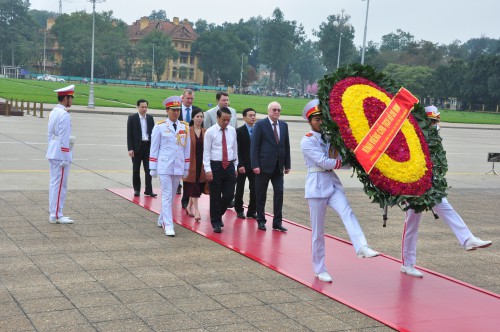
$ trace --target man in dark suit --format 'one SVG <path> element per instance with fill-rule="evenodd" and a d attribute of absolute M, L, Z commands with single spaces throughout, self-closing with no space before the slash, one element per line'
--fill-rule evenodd
<path fill-rule="evenodd" d="M 235 203 L 234 207 L 237 214 L 238 218 L 245 219 L 245 216 L 243 206 L 243 197 L 245 186 L 245 181 L 248 177 L 249 185 L 249 202 L 246 217 L 257 219 L 256 211 L 255 182 L 255 176 L 252 169 L 251 164 L 250 152 L 251 140 L 253 133 L 253 127 L 256 120 L 256 111 L 250 107 L 243 110 L 242 114 L 245 124 L 236 129 L 238 149 L 238 159 L 239 161 L 237 182 L 235 196 Z"/>
<path fill-rule="evenodd" d="M 188 123 L 188 127 L 192 117 L 191 117 L 193 110 L 202 110 L 198 107 L 193 105 L 194 99 L 194 91 L 190 89 L 185 89 L 181 98 L 182 102 L 181 106 L 181 110 L 179 118 L 180 121 L 184 121 Z M 189 197 L 184 190 L 183 195 L 181 200 L 182 208 L 185 209 L 189 202 Z M 181 194 L 182 186 L 180 182 L 177 189 L 177 194 Z"/>
<path fill-rule="evenodd" d="M 268 117 L 257 122 L 254 127 L 251 145 L 251 163 L 255 176 L 255 183 L 257 216 L 258 228 L 266 231 L 265 206 L 269 180 L 272 184 L 274 193 L 273 202 L 273 229 L 285 232 L 287 229 L 282 226 L 282 213 L 284 186 L 284 174 L 289 174 L 291 167 L 289 134 L 287 124 L 283 121 L 278 121 L 281 110 L 281 105 L 275 101 L 268 104 Z"/>
<path fill-rule="evenodd" d="M 152 191 L 152 179 L 149 168 L 149 158 L 151 142 L 151 135 L 154 125 L 154 120 L 152 116 L 147 114 L 148 102 L 142 98 L 137 101 L 137 113 L 129 115 L 127 123 L 127 137 L 128 155 L 132 158 L 133 168 L 133 180 L 134 196 L 140 196 L 141 183 L 140 170 L 141 162 L 143 166 L 145 174 L 145 190 L 144 194 L 154 197 L 158 196 Z"/>

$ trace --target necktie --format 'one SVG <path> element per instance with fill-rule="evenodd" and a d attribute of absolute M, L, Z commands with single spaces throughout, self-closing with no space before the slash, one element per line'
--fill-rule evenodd
<path fill-rule="evenodd" d="M 191 119 L 191 111 L 189 107 L 187 107 L 186 110 L 186 119 L 185 121 L 189 123 Z"/>
<path fill-rule="evenodd" d="M 227 145 L 226 142 L 225 129 L 221 129 L 222 131 L 222 165 L 223 169 L 226 169 L 229 164 L 228 157 Z"/>
<path fill-rule="evenodd" d="M 174 131 L 176 131 L 177 127 L 176 123 L 173 123 Z"/>
<path fill-rule="evenodd" d="M 273 122 L 274 129 L 274 133 L 275 139 L 277 144 L 279 144 L 279 138 L 277 130 L 277 122 Z"/>
<path fill-rule="evenodd" d="M 249 135 L 251 139 L 253 132 L 253 128 L 250 128 L 249 131 Z"/>

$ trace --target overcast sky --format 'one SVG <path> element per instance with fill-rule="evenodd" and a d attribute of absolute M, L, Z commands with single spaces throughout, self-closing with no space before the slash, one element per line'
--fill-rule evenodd
<path fill-rule="evenodd" d="M 355 29 L 355 45 L 362 45 L 367 2 L 360 0 L 239 0 L 191 0 L 187 1 L 143 0 L 134 1 L 120 0 L 107 0 L 101 3 L 96 0 L 96 12 L 112 10 L 115 17 L 131 24 L 142 16 L 147 16 L 154 10 L 165 10 L 169 19 L 177 17 L 195 22 L 199 19 L 203 19 L 210 23 L 221 24 L 225 22 L 237 22 L 241 19 L 246 20 L 260 15 L 265 18 L 271 17 L 273 10 L 279 6 L 286 20 L 293 20 L 303 25 L 309 38 L 317 40 L 312 34 L 312 30 L 318 30 L 320 23 L 325 21 L 329 15 L 340 13 L 341 9 L 351 16 L 351 23 Z M 484 36 L 496 39 L 500 38 L 500 0 L 412 0 L 370 0 L 367 36 L 367 41 L 380 42 L 382 36 L 400 29 L 413 35 L 416 40 L 427 40 L 435 43 L 448 44 L 456 40 L 464 42 L 471 38 Z M 91 0 L 61 0 L 63 14 L 82 10 L 92 13 L 92 5 Z M 60 0 L 30 0 L 31 8 L 58 12 Z"/>

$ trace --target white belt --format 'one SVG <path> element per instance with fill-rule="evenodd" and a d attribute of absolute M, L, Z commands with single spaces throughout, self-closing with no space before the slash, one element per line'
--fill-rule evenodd
<path fill-rule="evenodd" d="M 59 138 L 59 136 L 53 135 L 52 138 L 54 140 L 58 140 Z"/>
<path fill-rule="evenodd" d="M 330 170 L 327 170 L 321 167 L 309 167 L 307 171 L 308 173 L 323 172 L 330 172 Z"/>

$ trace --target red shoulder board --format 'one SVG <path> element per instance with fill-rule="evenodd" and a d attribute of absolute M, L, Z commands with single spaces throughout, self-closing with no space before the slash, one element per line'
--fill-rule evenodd
<path fill-rule="evenodd" d="M 313 133 L 308 133 L 304 136 L 309 137 L 313 136 Z"/>

